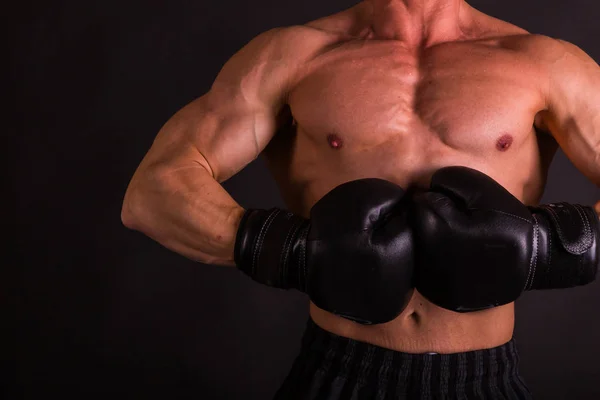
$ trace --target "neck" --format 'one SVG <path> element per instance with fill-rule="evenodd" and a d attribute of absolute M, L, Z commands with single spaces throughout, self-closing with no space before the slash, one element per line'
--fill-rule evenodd
<path fill-rule="evenodd" d="M 376 36 L 388 39 L 395 39 L 404 41 L 409 45 L 426 45 L 460 36 L 462 17 L 461 12 L 468 5 L 462 0 L 366 0 L 371 3 L 373 15 L 373 29 Z"/>

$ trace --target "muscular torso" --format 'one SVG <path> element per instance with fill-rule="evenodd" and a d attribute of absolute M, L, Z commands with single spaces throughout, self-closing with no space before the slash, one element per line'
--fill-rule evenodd
<path fill-rule="evenodd" d="M 477 27 L 468 35 L 425 47 L 410 47 L 401 41 L 378 38 L 368 26 L 355 25 L 352 32 L 343 32 L 326 18 L 313 24 L 314 43 L 330 43 L 303 65 L 288 98 L 288 103 L 296 125 L 295 131 L 283 131 L 272 140 L 263 154 L 289 208 L 294 212 L 307 216 L 311 206 L 330 190 L 343 182 L 366 177 L 384 178 L 405 187 L 427 185 L 433 172 L 443 166 L 462 165 L 484 171 L 526 204 L 536 203 L 542 194 L 548 167 L 557 147 L 552 138 L 534 128 L 536 117 L 545 107 L 541 91 L 544 81 L 543 68 L 526 51 L 533 37 L 513 26 L 478 14 Z M 311 304 L 311 316 L 322 328 L 337 334 L 400 351 L 413 352 L 455 352 L 497 346 L 509 341 L 513 333 L 514 313 L 513 304 L 475 313 L 460 314 L 438 308 L 416 292 L 406 310 L 395 320 L 383 325 L 363 326 L 335 316 Z"/>

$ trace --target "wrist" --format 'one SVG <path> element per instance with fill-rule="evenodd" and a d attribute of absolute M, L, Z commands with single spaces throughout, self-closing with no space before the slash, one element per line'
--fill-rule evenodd
<path fill-rule="evenodd" d="M 230 210 L 225 225 L 229 230 L 226 235 L 227 239 L 227 253 L 226 264 L 232 266 L 236 266 L 235 259 L 235 248 L 237 240 L 237 235 L 239 228 L 241 222 L 246 212 L 244 208 L 237 206 Z"/>

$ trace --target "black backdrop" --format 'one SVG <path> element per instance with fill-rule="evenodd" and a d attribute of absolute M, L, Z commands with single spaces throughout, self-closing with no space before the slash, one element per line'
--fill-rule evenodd
<path fill-rule="evenodd" d="M 142 235 L 125 229 L 120 222 L 121 201 L 128 181 L 162 124 L 178 109 L 206 91 L 223 63 L 252 37 L 272 27 L 299 23 L 349 7 L 353 3 L 340 0 L 291 2 L 270 0 L 239 1 L 135 0 L 88 2 L 62 0 L 51 2 L 20 2 L 5 14 L 8 66 L 6 135 L 2 135 L 6 153 L 2 159 L 8 189 L 3 208 L 8 234 L 0 284 L 0 300 L 5 312 L 1 357 L 7 371 L 0 375 L 4 398 L 39 399 L 55 393 L 67 398 L 119 398 L 126 393 L 135 398 L 266 399 L 272 395 L 285 376 L 296 353 L 307 316 L 307 299 L 298 293 L 278 291 L 253 284 L 235 270 L 196 264 L 168 251 Z M 526 294 L 518 303 L 516 336 L 522 355 L 522 373 L 538 399 L 600 399 L 600 312 L 600 285 L 596 283 L 576 290 Z M 472 6 L 535 32 L 570 40 L 599 60 L 600 6 L 587 0 L 556 1 L 540 0 L 471 1 Z M 278 191 L 260 159 L 225 184 L 228 191 L 245 207 L 283 206 Z M 559 153 L 552 166 L 544 201 L 561 200 L 591 204 L 600 199 L 600 192 Z"/>

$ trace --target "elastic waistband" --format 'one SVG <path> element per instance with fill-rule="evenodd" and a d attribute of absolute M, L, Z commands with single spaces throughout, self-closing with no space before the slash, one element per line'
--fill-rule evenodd
<path fill-rule="evenodd" d="M 497 375 L 503 369 L 502 373 L 517 374 L 518 356 L 516 344 L 514 339 L 501 346 L 488 349 L 448 354 L 426 353 L 418 354 L 399 352 L 336 335 L 325 330 L 309 319 L 306 330 L 302 340 L 302 352 L 308 351 L 315 357 L 320 357 L 325 364 L 340 361 L 340 372 L 348 374 L 352 371 L 356 370 L 356 366 L 370 364 L 384 366 L 393 370 L 401 370 L 407 374 L 407 378 L 411 377 L 419 379 L 429 374 L 452 374 L 453 371 L 460 374 L 467 381 L 484 378 L 490 375 Z M 336 361 L 341 354 L 341 359 Z"/>
<path fill-rule="evenodd" d="M 301 350 L 284 384 L 275 399 L 394 399 L 398 398 L 423 399 L 467 399 L 497 398 L 512 399 L 528 399 L 532 396 L 518 374 L 518 355 L 514 339 L 501 346 L 489 349 L 450 354 L 414 354 L 395 351 L 336 335 L 322 329 L 309 319 L 302 341 Z"/>

